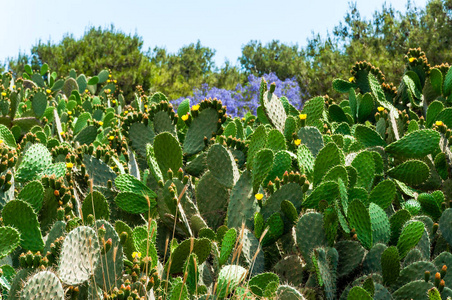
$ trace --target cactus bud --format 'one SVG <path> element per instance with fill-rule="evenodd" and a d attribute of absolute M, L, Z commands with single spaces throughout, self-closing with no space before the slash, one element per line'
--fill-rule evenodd
<path fill-rule="evenodd" d="M 447 271 L 447 267 L 448 266 L 444 265 L 443 266 L 441 269 L 440 274 L 442 279 L 444 279 L 445 275 L 446 276 Z"/>
<path fill-rule="evenodd" d="M 430 272 L 429 271 L 425 271 L 424 276 L 425 283 L 426 281 L 427 283 L 430 279 Z"/>

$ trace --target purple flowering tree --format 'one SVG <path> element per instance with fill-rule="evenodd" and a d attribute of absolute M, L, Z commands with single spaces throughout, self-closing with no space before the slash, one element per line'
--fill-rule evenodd
<path fill-rule="evenodd" d="M 209 87 L 208 84 L 203 84 L 201 88 L 193 90 L 193 96 L 185 97 L 182 97 L 171 102 L 176 106 L 182 101 L 187 98 L 189 98 L 192 105 L 198 103 L 206 98 L 216 98 L 222 101 L 227 108 L 228 114 L 235 116 L 243 116 L 249 111 L 256 115 L 256 110 L 259 105 L 259 89 L 261 78 L 253 75 L 248 76 L 248 83 L 244 85 L 238 84 L 234 90 L 229 90 L 213 87 Z M 279 97 L 283 96 L 287 97 L 292 105 L 299 109 L 303 107 L 303 102 L 306 98 L 302 99 L 301 91 L 297 82 L 294 78 L 288 79 L 281 81 L 274 73 L 270 73 L 263 76 L 268 83 L 276 82 L 276 87 L 275 94 Z"/>

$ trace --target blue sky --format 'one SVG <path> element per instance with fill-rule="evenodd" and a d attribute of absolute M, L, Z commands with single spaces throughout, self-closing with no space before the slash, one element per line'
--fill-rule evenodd
<path fill-rule="evenodd" d="M 259 40 L 265 43 L 275 39 L 290 44 L 306 45 L 307 38 L 312 36 L 312 32 L 319 33 L 324 36 L 342 21 L 348 8 L 348 0 L 295 0 L 291 1 L 283 0 L 276 1 L 264 0 L 228 0 L 222 1 L 210 0 L 155 1 L 157 0 L 137 1 L 112 0 L 108 1 L 78 0 L 74 1 L 54 0 L 19 0 L 9 1 L 3 0 L 2 5 L 2 25 L 0 31 L 0 61 L 4 61 L 7 57 L 16 57 L 20 50 L 26 53 L 40 40 L 57 42 L 61 40 L 65 33 L 73 33 L 76 38 L 80 38 L 88 27 L 93 26 L 109 27 L 111 24 L 126 33 L 136 33 L 144 39 L 144 50 L 158 46 L 165 47 L 171 52 L 175 52 L 184 45 L 200 40 L 202 44 L 216 50 L 215 60 L 217 65 L 221 66 L 226 58 L 235 64 L 241 53 L 241 47 L 251 40 Z M 374 11 L 381 8 L 384 2 L 404 12 L 407 0 L 359 0 L 356 4 L 362 16 L 370 19 Z M 427 0 L 416 0 L 411 2 L 418 6 L 425 6 Z"/>

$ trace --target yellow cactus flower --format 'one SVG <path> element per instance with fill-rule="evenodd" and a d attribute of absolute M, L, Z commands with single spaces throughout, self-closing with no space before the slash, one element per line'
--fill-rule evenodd
<path fill-rule="evenodd" d="M 295 141 L 294 139 L 294 143 L 297 147 L 298 146 L 301 144 L 301 139 L 296 139 Z"/>
<path fill-rule="evenodd" d="M 185 115 L 184 115 L 181 117 L 183 121 L 187 121 L 189 117 L 189 115 L 187 114 Z"/>
<path fill-rule="evenodd" d="M 51 94 L 52 91 L 50 89 L 46 89 L 47 94 Z"/>
<path fill-rule="evenodd" d="M 435 124 L 437 126 L 442 126 L 445 124 L 441 121 L 436 121 Z"/>
<path fill-rule="evenodd" d="M 354 82 L 355 80 L 355 76 L 354 78 L 353 76 L 349 78 L 349 82 Z"/>
<path fill-rule="evenodd" d="M 264 195 L 261 193 L 257 193 L 256 195 L 255 193 L 255 198 L 259 201 L 263 199 Z"/>
<path fill-rule="evenodd" d="M 90 91 L 87 89 L 85 89 L 85 93 L 88 93 Z"/>
<path fill-rule="evenodd" d="M 111 92 L 111 89 L 105 89 L 104 93 L 105 92 L 107 94 Z"/>
<path fill-rule="evenodd" d="M 4 141 L 0 139 L 0 144 L 4 143 L 2 142 Z"/>
<path fill-rule="evenodd" d="M 115 137 L 113 136 L 109 136 L 109 140 L 113 140 Z"/>
<path fill-rule="evenodd" d="M 117 80 L 113 80 L 114 83 L 117 83 Z"/>
<path fill-rule="evenodd" d="M 380 112 L 384 111 L 384 107 L 380 106 L 376 109 Z"/>
<path fill-rule="evenodd" d="M 299 116 L 300 120 L 306 120 L 307 116 L 307 114 L 300 114 Z"/>
<path fill-rule="evenodd" d="M 411 63 L 415 61 L 416 59 L 414 57 L 410 57 L 412 58 L 409 58 L 409 62 Z"/>
<path fill-rule="evenodd" d="M 197 105 L 193 105 L 191 109 L 193 110 L 191 111 L 198 111 L 200 107 L 200 106 L 198 103 Z"/>
<path fill-rule="evenodd" d="M 136 257 L 141 258 L 141 252 L 133 252 L 132 255 L 133 258 L 138 258 Z"/>
<path fill-rule="evenodd" d="M 144 108 L 148 108 L 148 104 L 147 106 L 145 103 Z"/>
<path fill-rule="evenodd" d="M 102 126 L 103 126 L 103 122 L 101 121 L 99 121 L 99 125 Z"/>
<path fill-rule="evenodd" d="M 66 163 L 66 167 L 69 169 L 72 169 L 73 167 L 73 163 L 69 162 L 70 163 Z"/>
<path fill-rule="evenodd" d="M 2 92 L 1 94 L 4 98 L 7 94 L 6 92 Z"/>
<path fill-rule="evenodd" d="M 110 78 L 113 76 L 110 74 L 107 76 Z"/>
<path fill-rule="evenodd" d="M 14 89 L 17 87 L 14 85 L 11 87 Z"/>
<path fill-rule="evenodd" d="M 67 113 L 68 115 L 72 115 L 72 111 L 68 111 Z"/>
<path fill-rule="evenodd" d="M 112 81 L 109 79 L 106 81 L 109 83 Z"/>
<path fill-rule="evenodd" d="M 130 113 L 126 110 L 126 111 L 123 112 L 126 114 Z"/>
<path fill-rule="evenodd" d="M 66 133 L 63 131 L 59 133 L 61 134 L 59 135 L 64 135 Z"/>

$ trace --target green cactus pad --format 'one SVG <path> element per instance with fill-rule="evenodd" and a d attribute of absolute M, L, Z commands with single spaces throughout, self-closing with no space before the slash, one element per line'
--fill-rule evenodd
<path fill-rule="evenodd" d="M 63 287 L 60 281 L 57 276 L 53 273 L 49 271 L 43 271 L 36 274 L 28 280 L 25 284 L 23 288 L 20 292 L 20 299 L 35 300 L 51 300 L 64 299 L 64 292 Z"/>
<path fill-rule="evenodd" d="M 361 122 L 365 122 L 372 112 L 374 108 L 374 101 L 370 93 L 367 93 L 363 96 L 357 98 L 359 99 L 357 109 L 357 116 L 359 121 Z"/>
<path fill-rule="evenodd" d="M 117 175 L 109 166 L 102 161 L 90 155 L 84 155 L 82 162 L 86 167 L 87 172 L 93 180 L 93 186 L 102 186 L 106 187 L 109 180 L 114 182 Z"/>
<path fill-rule="evenodd" d="M 327 172 L 333 167 L 344 163 L 344 157 L 342 152 L 334 142 L 330 142 L 321 149 L 316 158 L 314 166 L 314 185 L 318 185 Z"/>
<path fill-rule="evenodd" d="M 211 108 L 207 108 L 199 112 L 199 115 L 193 119 L 186 134 L 183 147 L 183 151 L 188 155 L 193 155 L 203 150 L 205 146 L 204 137 L 205 137 L 209 140 L 212 136 L 212 132 L 217 132 L 218 126 L 219 114 L 215 109 Z"/>
<path fill-rule="evenodd" d="M 92 125 L 84 128 L 74 137 L 74 141 L 75 143 L 79 143 L 81 145 L 88 145 L 92 143 L 96 140 L 98 130 L 96 126 Z"/>
<path fill-rule="evenodd" d="M 321 184 L 315 188 L 312 192 L 305 200 L 302 204 L 303 207 L 310 208 L 317 208 L 320 201 L 325 200 L 331 203 L 339 196 L 339 187 L 337 183 L 330 181 L 326 181 Z"/>
<path fill-rule="evenodd" d="M 316 157 L 320 150 L 324 147 L 324 143 L 322 135 L 317 127 L 307 126 L 305 127 L 300 128 L 297 134 L 298 138 L 300 139 L 302 144 L 306 145 L 311 152 L 314 157 Z"/>
<path fill-rule="evenodd" d="M 137 155 L 142 157 L 146 157 L 146 144 L 152 144 L 155 138 L 155 134 L 153 130 L 149 127 L 139 122 L 134 122 L 130 127 L 128 133 L 132 148 L 136 151 Z"/>
<path fill-rule="evenodd" d="M 369 208 L 369 213 L 372 227 L 372 231 L 373 243 L 386 243 L 389 241 L 391 232 L 390 231 L 390 223 L 387 215 L 383 209 L 379 206 L 373 203 L 370 203 Z"/>
<path fill-rule="evenodd" d="M 254 156 L 262 149 L 266 147 L 267 141 L 267 135 L 264 125 L 259 125 L 254 132 L 251 137 L 250 142 L 248 149 L 247 156 L 247 163 L 248 169 L 252 169 L 253 167 Z"/>
<path fill-rule="evenodd" d="M 357 185 L 364 188 L 368 191 L 372 187 L 375 175 L 375 164 L 373 156 L 371 152 L 367 151 L 364 151 L 359 153 L 353 160 L 351 164 L 358 172 Z"/>
<path fill-rule="evenodd" d="M 121 234 L 125 232 L 127 235 L 127 239 L 124 245 L 123 246 L 123 250 L 129 260 L 133 260 L 132 254 L 137 250 L 134 244 L 133 233 L 132 229 L 125 223 L 121 220 L 117 220 L 115 223 L 115 229 L 118 235 L 121 236 Z"/>
<path fill-rule="evenodd" d="M 93 191 L 93 192 L 87 195 L 84 200 L 82 206 L 82 211 L 83 219 L 87 221 L 88 215 L 92 214 L 96 219 L 102 219 L 107 220 L 109 219 L 110 211 L 107 200 L 104 195 L 97 191 Z"/>
<path fill-rule="evenodd" d="M 301 113 L 307 115 L 306 122 L 307 126 L 315 126 L 314 124 L 318 123 L 318 122 L 323 116 L 325 103 L 325 99 L 322 97 L 315 97 L 305 102 Z"/>
<path fill-rule="evenodd" d="M 224 129 L 223 134 L 221 134 L 225 136 L 226 137 L 236 137 L 237 131 L 237 127 L 235 123 L 233 122 L 229 122 Z"/>
<path fill-rule="evenodd" d="M 370 194 L 369 198 L 369 202 L 374 203 L 378 205 L 383 209 L 386 209 L 391 204 L 395 197 L 396 193 L 396 188 L 394 182 L 390 180 L 384 180 L 377 184 L 373 189 Z"/>
<path fill-rule="evenodd" d="M 345 185 L 348 186 L 348 174 L 347 169 L 343 166 L 339 165 L 330 169 L 327 173 L 323 179 L 323 181 L 331 181 L 338 182 L 340 178 L 341 181 L 342 180 Z"/>
<path fill-rule="evenodd" d="M 386 146 L 386 143 L 376 131 L 366 126 L 360 124 L 356 126 L 354 135 L 357 140 L 366 148 L 370 147 L 381 146 Z"/>
<path fill-rule="evenodd" d="M 115 285 L 115 284 L 121 277 L 123 270 L 124 263 L 123 262 L 123 248 L 120 242 L 119 237 L 115 230 L 107 221 L 103 220 L 97 220 L 95 226 L 97 230 L 102 226 L 104 226 L 106 231 L 104 238 L 106 240 L 112 239 L 112 243 L 111 247 L 107 253 L 100 255 L 98 264 L 94 271 L 94 277 L 97 284 L 102 290 L 111 290 Z M 155 265 L 152 265 L 153 268 Z"/>
<path fill-rule="evenodd" d="M 383 252 L 387 249 L 387 246 L 383 244 L 375 244 L 367 253 L 363 261 L 363 271 L 365 274 L 376 273 L 381 273 L 382 269 L 381 264 L 381 256 Z"/>
<path fill-rule="evenodd" d="M 402 269 L 399 276 L 394 284 L 394 287 L 399 288 L 410 282 L 412 282 L 416 280 L 420 280 L 425 279 L 425 271 L 429 271 L 431 275 L 430 278 L 430 282 L 433 282 L 437 270 L 436 266 L 432 263 L 428 261 L 418 261 L 413 263 Z"/>
<path fill-rule="evenodd" d="M 23 200 L 31 205 L 36 213 L 37 213 L 41 210 L 43 203 L 44 193 L 44 189 L 40 181 L 31 181 L 21 190 L 17 197 L 17 199 Z"/>
<path fill-rule="evenodd" d="M 295 288 L 288 285 L 280 285 L 278 288 L 276 293 L 279 300 L 303 300 L 305 299 L 301 293 L 296 289 Z"/>
<path fill-rule="evenodd" d="M 286 145 L 286 141 L 283 134 L 279 131 L 275 129 L 268 131 L 267 142 L 267 148 L 268 148 L 274 151 L 285 150 L 287 149 Z"/>
<path fill-rule="evenodd" d="M 388 286 L 394 284 L 398 277 L 400 272 L 400 262 L 399 253 L 397 247 L 391 246 L 384 251 L 381 256 L 381 263 L 383 279 L 384 284 Z"/>
<path fill-rule="evenodd" d="M 35 94 L 32 99 L 32 108 L 35 114 L 38 118 L 41 118 L 45 111 L 47 107 L 47 100 L 46 96 L 43 92 L 39 92 Z"/>
<path fill-rule="evenodd" d="M 183 272 L 183 267 L 184 263 L 190 254 L 191 239 L 186 239 L 175 248 L 171 255 L 171 267 L 169 271 L 170 274 Z M 193 244 L 193 253 L 197 254 L 198 260 L 197 262 L 199 266 L 205 261 L 210 254 L 211 250 L 211 243 L 209 239 L 205 238 L 201 238 L 197 239 L 194 239 Z M 165 267 L 168 268 L 168 262 Z"/>
<path fill-rule="evenodd" d="M 222 265 L 226 263 L 236 243 L 237 233 L 236 229 L 234 228 L 230 228 L 224 235 L 221 243 L 221 247 L 219 260 L 219 264 Z"/>
<path fill-rule="evenodd" d="M 359 286 L 354 286 L 349 292 L 347 298 L 347 300 L 371 300 L 373 299 L 371 295 L 363 288 Z"/>
<path fill-rule="evenodd" d="M 287 116 L 282 103 L 278 97 L 274 94 L 269 91 L 265 91 L 261 100 L 261 104 L 268 119 L 274 127 L 282 133 L 284 132 L 285 123 Z"/>
<path fill-rule="evenodd" d="M 435 121 L 438 115 L 444 108 L 444 106 L 442 102 L 435 100 L 428 106 L 426 117 L 426 126 L 427 128 L 431 128 L 431 127 Z"/>
<path fill-rule="evenodd" d="M 0 260 L 7 256 L 8 255 L 18 247 L 20 243 L 20 235 L 19 231 L 12 227 L 6 226 L 2 227 L 0 227 Z"/>
<path fill-rule="evenodd" d="M 408 210 L 402 209 L 401 209 L 391 216 L 390 221 L 391 236 L 390 241 L 391 244 L 396 244 L 401 233 L 404 225 L 407 221 L 411 219 L 411 216 Z"/>
<path fill-rule="evenodd" d="M 153 124 L 153 128 L 156 134 L 161 134 L 159 133 L 167 132 L 173 135 L 176 135 L 176 127 L 174 123 L 173 125 L 173 120 L 167 111 L 160 111 L 156 112 L 152 119 Z"/>
<path fill-rule="evenodd" d="M 177 172 L 182 166 L 182 150 L 180 147 L 179 143 L 176 139 L 171 133 L 167 132 L 163 132 L 155 137 L 154 142 L 154 154 L 161 171 L 164 177 L 167 175 L 167 172 L 170 168 L 173 172 Z"/>
<path fill-rule="evenodd" d="M 408 134 L 404 136 L 399 140 L 388 145 L 385 149 L 385 151 L 395 156 L 405 158 L 422 158 L 436 150 L 439 144 L 440 140 L 440 135 L 437 131 L 431 130 L 419 130 Z"/>
<path fill-rule="evenodd" d="M 41 233 L 37 216 L 31 205 L 21 200 L 12 200 L 5 205 L 2 211 L 3 222 L 7 226 L 15 227 L 20 233 L 20 243 L 21 247 L 27 250 L 38 251 L 43 250 L 44 244 Z"/>
<path fill-rule="evenodd" d="M 95 232 L 92 228 L 84 226 L 80 226 L 71 231 L 66 237 L 63 242 L 60 255 L 60 259 L 58 267 L 59 278 L 65 283 L 71 285 L 77 285 L 86 282 L 93 274 L 99 260 L 100 250 L 97 236 Z"/>
<path fill-rule="evenodd" d="M 369 212 L 363 203 L 360 200 L 356 199 L 349 204 L 348 209 L 348 215 L 350 226 L 351 228 L 355 228 L 358 239 L 361 243 L 366 249 L 370 249 L 373 245 L 372 232 L 372 227 Z"/>
<path fill-rule="evenodd" d="M 439 220 L 439 229 L 441 230 L 441 234 L 444 239 L 450 244 L 448 245 L 452 245 L 452 231 L 450 230 L 450 226 L 452 222 L 452 209 L 448 208 L 443 212 L 441 217 Z"/>
<path fill-rule="evenodd" d="M 311 152 L 306 145 L 300 145 L 297 150 L 297 158 L 299 169 L 309 177 L 307 178 L 311 178 L 314 170 L 315 159 Z"/>
<path fill-rule="evenodd" d="M 286 120 L 284 131 L 284 136 L 286 140 L 290 140 L 297 129 L 297 122 L 295 117 L 293 116 L 288 116 Z"/>
<path fill-rule="evenodd" d="M 117 206 L 128 213 L 137 214 L 145 213 L 154 208 L 157 203 L 156 203 L 155 199 L 131 192 L 121 192 L 115 197 L 115 202 Z"/>
<path fill-rule="evenodd" d="M 62 221 L 56 221 L 52 226 L 49 232 L 45 238 L 45 245 L 43 253 L 47 253 L 47 251 L 51 251 L 50 246 L 56 239 L 61 237 L 65 235 L 66 233 L 66 223 Z"/>
<path fill-rule="evenodd" d="M 240 228 L 243 222 L 245 222 L 245 226 L 252 229 L 254 214 L 258 209 L 258 204 L 253 193 L 252 180 L 252 176 L 250 171 L 245 170 L 240 177 L 240 178 L 233 187 L 228 205 L 227 216 L 228 214 L 227 224 L 229 228 Z"/>
<path fill-rule="evenodd" d="M 259 292 L 255 295 L 262 297 L 264 296 L 262 292 L 260 291 L 265 291 L 266 288 L 270 283 L 275 282 L 279 285 L 279 276 L 273 273 L 268 272 L 266 273 L 262 273 L 255 276 L 249 280 L 248 285 L 251 287 L 255 286 L 259 288 L 255 290 Z"/>
<path fill-rule="evenodd" d="M 256 193 L 259 187 L 263 181 L 267 176 L 271 170 L 273 165 L 274 155 L 272 150 L 268 149 L 262 149 L 254 155 L 253 168 L 253 188 Z"/>
<path fill-rule="evenodd" d="M 308 265 L 312 265 L 310 257 L 312 250 L 318 247 L 324 247 L 328 246 L 328 243 L 323 226 L 323 218 L 322 214 L 318 213 L 307 213 L 302 216 L 299 220 L 296 226 L 296 241 L 300 251 L 303 257 L 308 264 Z"/>
<path fill-rule="evenodd" d="M 19 166 L 15 175 L 15 179 L 20 182 L 24 182 L 28 181 L 33 180 L 36 175 L 44 171 L 48 165 L 52 164 L 52 157 L 49 151 L 44 145 L 40 144 L 34 144 L 26 151 Z"/>
<path fill-rule="evenodd" d="M 421 184 L 427 180 L 430 176 L 430 172 L 429 168 L 426 163 L 418 160 L 409 160 L 387 171 L 387 175 L 388 175 L 409 185 L 417 185 Z"/>
<path fill-rule="evenodd" d="M 409 251 L 411 249 L 417 245 L 421 238 L 424 232 L 424 224 L 420 221 L 414 221 L 403 228 L 397 243 L 397 248 L 398 248 L 401 259 L 403 259 Z"/>
<path fill-rule="evenodd" d="M 331 300 L 336 298 L 336 272 L 338 261 L 338 252 L 333 248 L 315 248 L 311 256 L 317 276 L 317 280 L 320 286 L 324 288 L 324 291 L 327 299 L 331 299 Z"/>
<path fill-rule="evenodd" d="M 434 220 L 438 220 L 441 216 L 442 213 L 440 205 L 442 205 L 436 201 L 433 195 L 425 193 L 420 193 L 417 199 L 417 200 L 420 204 L 422 208 L 422 210 Z"/>
<path fill-rule="evenodd" d="M 277 178 L 275 177 L 282 178 L 283 178 L 283 176 L 286 171 L 290 171 L 292 164 L 292 153 L 288 151 L 282 150 L 275 153 L 273 161 L 273 165 L 270 172 L 269 172 L 267 176 L 263 182 L 263 186 L 269 185 L 268 184 L 269 181 L 275 182 L 273 181 Z"/>
<path fill-rule="evenodd" d="M 303 198 L 303 194 L 302 189 L 299 184 L 295 183 L 290 183 L 285 185 L 284 185 L 278 190 L 272 194 L 264 204 L 262 208 L 261 212 L 264 218 L 265 219 L 269 218 L 273 213 L 280 210 L 281 204 L 284 200 L 290 201 L 298 211 L 301 209 L 301 203 Z"/>
<path fill-rule="evenodd" d="M 123 192 L 128 192 L 137 194 L 145 196 L 147 196 L 152 199 L 154 199 L 158 196 L 156 194 L 139 180 L 134 177 L 134 176 L 127 174 L 123 174 L 116 177 L 115 182 L 116 187 L 120 189 Z"/>
<path fill-rule="evenodd" d="M 354 241 L 345 240 L 340 242 L 336 243 L 335 247 L 338 252 L 339 256 L 337 275 L 339 277 L 347 276 L 355 270 L 361 263 L 364 257 L 365 250 L 358 241 Z"/>
<path fill-rule="evenodd" d="M 247 270 L 241 266 L 235 265 L 225 265 L 220 271 L 218 276 L 217 289 L 216 295 L 221 298 L 225 298 L 229 294 L 234 292 L 237 287 L 245 278 L 247 274 Z"/>
<path fill-rule="evenodd" d="M 14 137 L 14 136 L 10 130 L 5 125 L 1 124 L 0 125 L 0 138 L 7 146 L 11 148 L 15 148 L 17 147 L 16 140 Z"/>
<path fill-rule="evenodd" d="M 168 295 L 168 299 L 171 300 L 186 300 L 190 299 L 188 291 L 187 286 L 182 280 L 181 278 L 176 278 L 172 283 L 171 288 Z"/>
<path fill-rule="evenodd" d="M 199 211 L 208 224 L 210 228 L 216 229 L 223 224 L 225 217 L 226 217 L 227 205 L 229 197 L 229 191 L 214 177 L 210 171 L 209 171 L 203 175 L 199 182 L 196 190 L 196 194 L 197 204 Z"/>
<path fill-rule="evenodd" d="M 213 176 L 217 179 L 219 183 L 223 184 L 226 188 L 232 188 L 239 178 L 240 174 L 239 172 L 233 156 L 226 148 L 218 144 L 214 144 L 209 150 L 207 157 L 207 164 Z"/>

